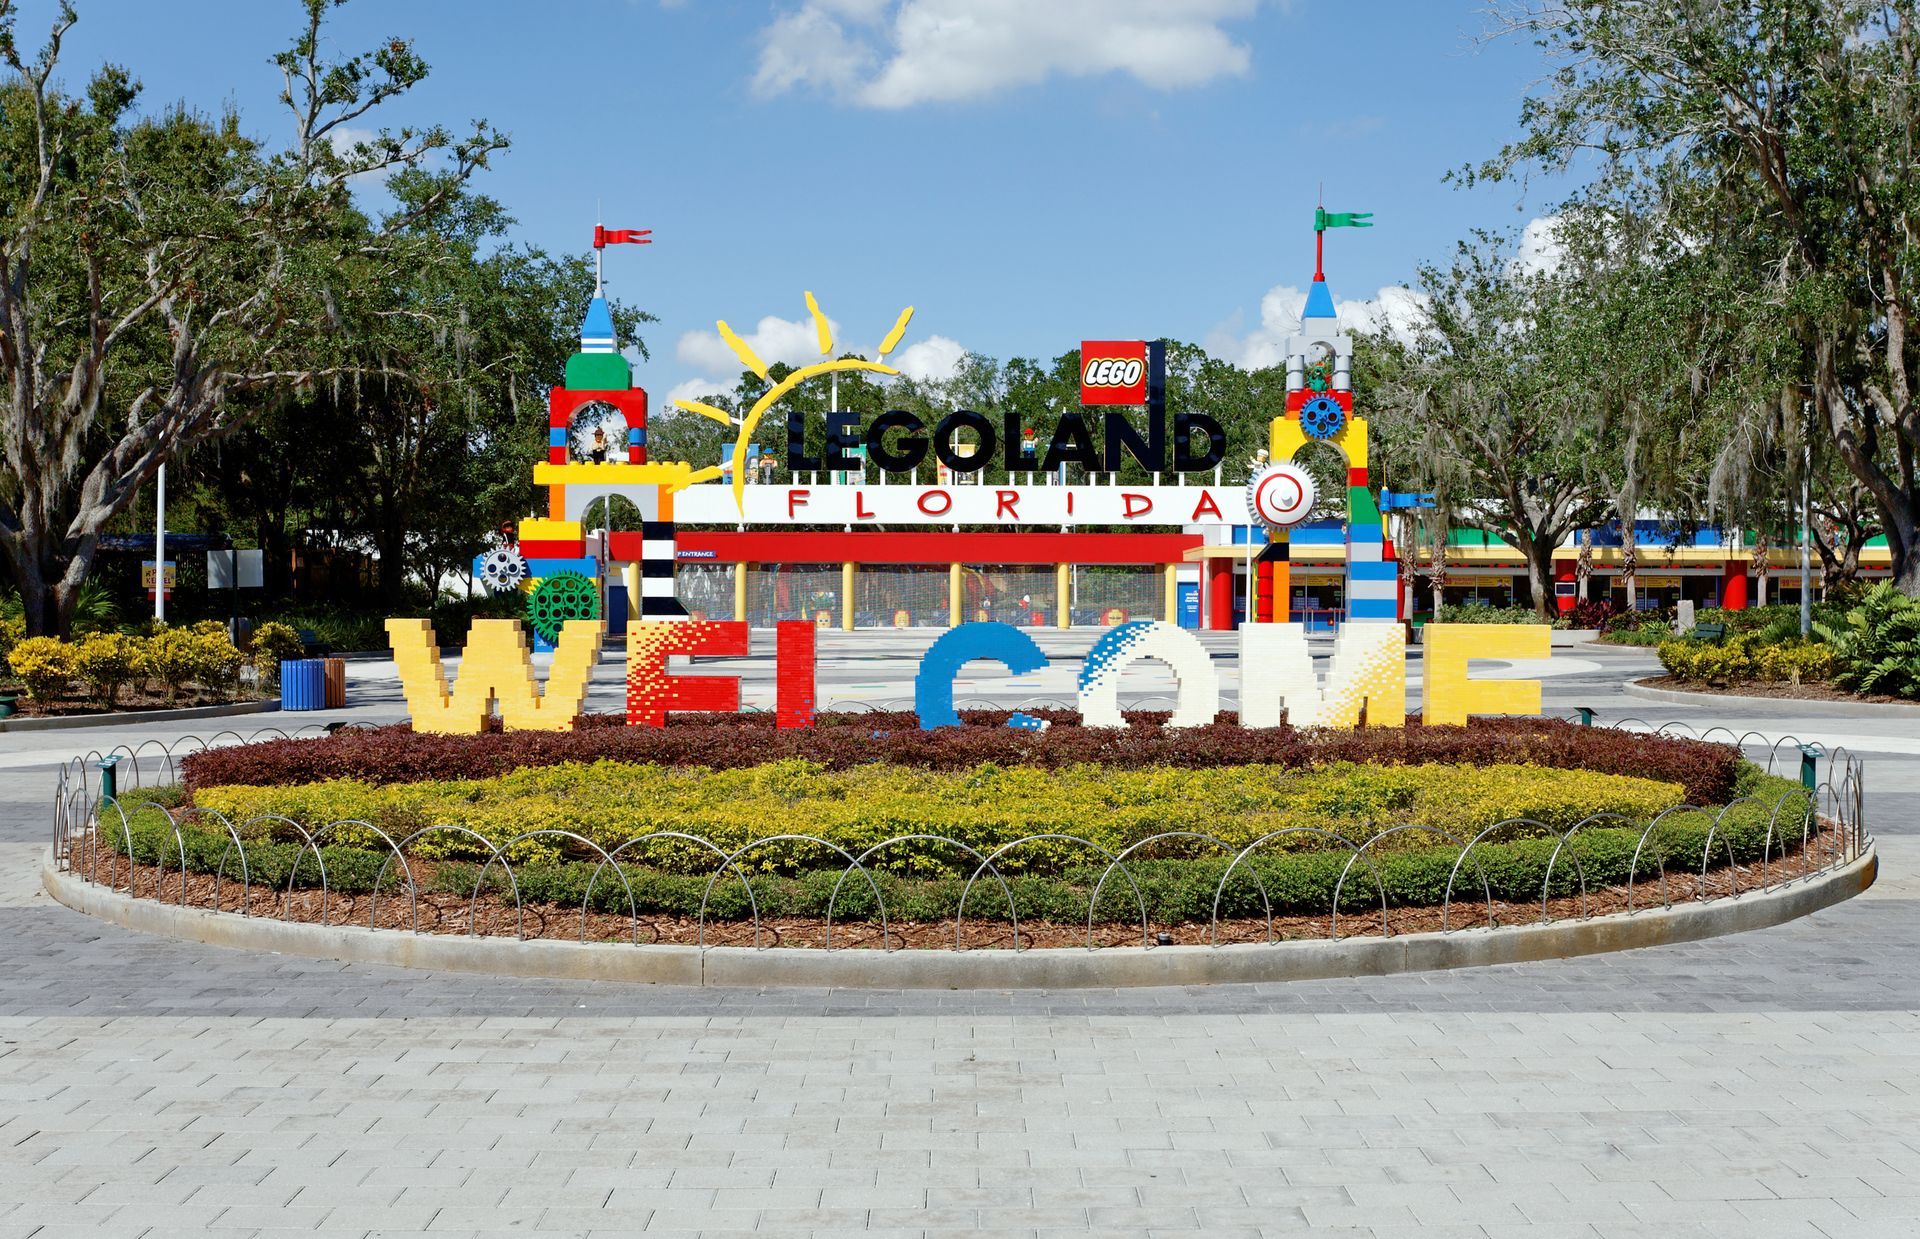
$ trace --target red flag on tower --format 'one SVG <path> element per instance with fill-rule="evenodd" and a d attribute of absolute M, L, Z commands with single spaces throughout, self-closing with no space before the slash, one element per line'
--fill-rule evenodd
<path fill-rule="evenodd" d="M 629 243 L 650 244 L 650 229 L 618 229 L 610 230 L 596 224 L 594 232 L 593 248 L 600 249 L 609 244 Z"/>

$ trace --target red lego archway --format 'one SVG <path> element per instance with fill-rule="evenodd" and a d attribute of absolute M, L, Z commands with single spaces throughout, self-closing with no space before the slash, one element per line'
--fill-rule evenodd
<path fill-rule="evenodd" d="M 647 462 L 646 439 L 648 396 L 643 388 L 636 387 L 624 390 L 583 391 L 554 388 L 549 391 L 549 463 L 565 464 L 570 462 L 568 435 L 573 415 L 584 406 L 595 403 L 607 404 L 621 414 L 627 427 L 627 463 L 643 464 Z"/>

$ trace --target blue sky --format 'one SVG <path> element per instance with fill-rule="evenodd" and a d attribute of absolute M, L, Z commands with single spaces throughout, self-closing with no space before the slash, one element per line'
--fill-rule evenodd
<path fill-rule="evenodd" d="M 608 251 L 613 291 L 657 314 L 641 379 L 657 398 L 733 377 L 711 325 L 721 317 L 776 355 L 805 347 L 803 289 L 815 291 L 846 347 L 872 347 L 906 303 L 918 307 L 903 359 L 932 374 L 960 347 L 999 356 L 1054 356 L 1086 338 L 1180 337 L 1243 361 L 1265 361 L 1312 272 L 1311 212 L 1322 182 L 1329 209 L 1375 211 L 1375 229 L 1330 233 L 1328 279 L 1341 299 L 1373 300 L 1476 226 L 1519 228 L 1554 206 L 1554 187 L 1459 189 L 1441 183 L 1445 171 L 1489 154 L 1514 133 L 1519 97 L 1543 68 L 1528 44 L 1479 44 L 1480 0 L 824 0 L 354 0 L 332 16 L 328 37 L 348 51 L 393 35 L 414 39 L 433 76 L 385 117 L 388 123 L 487 119 L 511 133 L 514 145 L 479 182 L 519 219 L 519 237 L 554 249 L 584 249 L 599 202 L 608 226 L 653 228 L 656 244 Z M 146 86 L 146 104 L 237 105 L 250 132 L 284 137 L 271 54 L 290 40 L 299 12 L 293 0 L 77 0 L 82 20 L 68 41 L 66 79 L 73 86 L 102 59 L 129 65 Z M 35 48 L 54 6 L 25 0 L 20 41 Z"/>

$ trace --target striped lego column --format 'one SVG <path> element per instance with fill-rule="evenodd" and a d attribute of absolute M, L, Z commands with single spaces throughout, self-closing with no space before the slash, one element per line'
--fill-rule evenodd
<path fill-rule="evenodd" d="M 565 399 L 562 389 L 556 388 L 549 392 L 549 430 L 548 463 L 564 465 L 570 462 L 569 440 L 571 416 L 575 405 Z"/>
<path fill-rule="evenodd" d="M 1367 483 L 1367 468 L 1359 467 L 1349 469 L 1349 517 L 1346 530 L 1346 586 L 1347 620 L 1351 623 L 1392 623 L 1398 621 L 1398 568 L 1387 552 L 1383 519 Z"/>
<path fill-rule="evenodd" d="M 639 561 L 640 596 L 637 602 L 630 601 L 633 613 L 643 620 L 683 620 L 690 617 L 677 597 L 675 585 L 676 550 L 675 545 L 675 523 L 669 520 L 643 520 L 641 524 L 641 553 Z"/>
<path fill-rule="evenodd" d="M 630 464 L 647 464 L 647 431 L 648 397 L 644 389 L 635 386 L 620 407 L 627 424 L 627 459 Z"/>

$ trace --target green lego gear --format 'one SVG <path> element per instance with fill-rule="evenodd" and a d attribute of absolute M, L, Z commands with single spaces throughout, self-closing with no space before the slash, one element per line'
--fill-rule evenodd
<path fill-rule="evenodd" d="M 566 622 L 573 620 L 597 620 L 601 617 L 599 591 L 593 580 L 578 572 L 562 571 L 542 580 L 528 598 L 527 611 L 529 625 L 548 643 L 557 643 Z"/>

